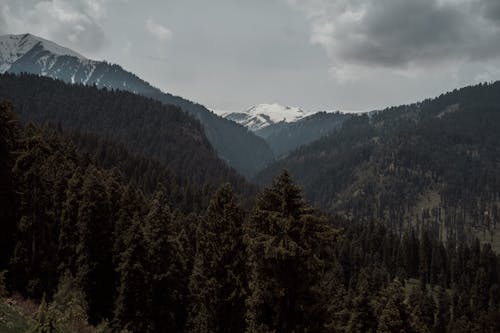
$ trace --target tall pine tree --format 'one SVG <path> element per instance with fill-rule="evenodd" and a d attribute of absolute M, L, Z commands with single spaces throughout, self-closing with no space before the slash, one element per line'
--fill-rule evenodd
<path fill-rule="evenodd" d="M 201 219 L 197 233 L 196 252 L 193 269 L 190 279 L 189 288 L 191 299 L 188 327 L 191 332 L 243 332 L 245 325 L 245 297 L 246 289 L 245 266 L 245 249 L 243 241 L 243 213 L 236 202 L 234 195 L 229 185 L 225 185 L 217 191 L 210 204 L 205 217 Z"/>
<path fill-rule="evenodd" d="M 259 195 L 256 205 L 246 225 L 245 238 L 249 259 L 249 287 L 250 293 L 247 299 L 247 332 L 317 332 L 322 330 L 323 322 L 317 321 L 310 305 L 317 300 L 314 288 L 321 276 L 325 266 L 320 249 L 333 240 L 334 232 L 325 220 L 315 215 L 313 210 L 304 203 L 300 188 L 293 183 L 289 174 L 285 171 L 275 180 L 274 184 Z"/>

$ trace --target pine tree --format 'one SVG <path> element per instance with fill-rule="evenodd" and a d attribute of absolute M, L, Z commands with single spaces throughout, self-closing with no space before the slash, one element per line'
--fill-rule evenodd
<path fill-rule="evenodd" d="M 147 271 L 151 276 L 151 289 L 150 293 L 151 303 L 153 329 L 155 332 L 166 331 L 176 332 L 181 330 L 185 323 L 187 300 L 187 259 L 183 240 L 185 236 L 183 230 L 177 227 L 175 219 L 167 203 L 167 199 L 163 191 L 157 191 L 151 201 L 149 211 L 145 218 L 144 231 L 145 243 L 147 247 Z"/>
<path fill-rule="evenodd" d="M 435 318 L 435 324 L 434 322 L 433 332 L 444 332 L 449 323 L 450 317 L 450 302 L 448 294 L 446 290 L 439 286 L 435 287 L 435 294 L 437 306 L 437 310 Z"/>
<path fill-rule="evenodd" d="M 372 281 L 372 269 L 367 268 L 360 272 L 355 290 L 351 290 L 351 294 L 349 296 L 349 302 L 348 306 L 349 312 L 348 320 L 345 326 L 345 331 L 351 333 L 374 332 L 376 328 L 377 322 L 372 303 L 376 290 L 373 286 Z"/>
<path fill-rule="evenodd" d="M 46 159 L 51 153 L 51 147 L 40 135 L 36 134 L 34 128 L 27 128 L 24 133 L 24 138 L 21 143 L 22 147 L 18 153 L 13 169 L 19 192 L 19 219 L 16 232 L 17 238 L 11 262 L 11 266 L 14 273 L 19 278 L 14 281 L 15 287 L 26 291 L 30 296 L 41 297 L 47 288 L 47 279 L 42 279 L 42 270 L 47 275 L 52 275 L 50 245 L 47 241 L 56 234 L 56 221 L 49 219 L 49 213 L 52 209 L 49 197 L 50 187 L 44 172 L 47 168 Z"/>
<path fill-rule="evenodd" d="M 377 302 L 378 312 L 377 320 L 378 322 L 376 333 L 416 332 L 422 332 L 419 321 L 415 320 L 408 309 L 405 300 L 404 291 L 401 283 L 396 279 L 386 288 L 382 292 Z"/>
<path fill-rule="evenodd" d="M 77 226 L 79 206 L 81 199 L 81 190 L 83 183 L 83 178 L 80 169 L 77 169 L 68 181 L 67 193 L 62 212 L 59 230 L 58 251 L 58 261 L 59 265 L 58 270 L 61 275 L 68 271 L 74 274 L 76 273 L 76 246 L 78 243 L 78 233 Z"/>
<path fill-rule="evenodd" d="M 98 170 L 94 167 L 89 167 L 85 174 L 82 192 L 82 198 L 79 206 L 77 226 L 79 237 L 79 241 L 76 249 L 77 253 L 77 263 L 78 270 L 76 276 L 79 285 L 86 296 L 86 301 L 89 307 L 89 315 L 91 323 L 95 324 L 110 314 L 113 302 L 113 291 L 114 291 L 112 258 L 111 254 L 113 225 L 109 218 L 109 209 L 106 191 Z"/>
<path fill-rule="evenodd" d="M 0 270 L 5 269 L 11 256 L 14 245 L 14 235 L 16 228 L 16 217 L 17 209 L 15 191 L 13 180 L 12 168 L 14 163 L 14 152 L 17 146 L 19 138 L 19 130 L 14 117 L 12 104 L 4 102 L 0 102 L 0 203 L 0 221 L 2 221 L 0 225 Z"/>
<path fill-rule="evenodd" d="M 145 270 L 144 265 L 147 261 L 147 255 L 145 247 L 141 218 L 136 214 L 133 218 L 129 227 L 122 236 L 125 247 L 125 251 L 120 255 L 121 259 L 117 271 L 119 275 L 118 293 L 116 299 L 114 309 L 114 315 L 115 323 L 117 327 L 126 329 L 134 333 L 144 332 L 145 333 L 152 331 L 150 314 L 151 312 L 151 300 L 149 299 L 150 281 L 149 273 Z"/>
<path fill-rule="evenodd" d="M 189 287 L 191 303 L 189 315 L 188 327 L 191 332 L 244 332 L 244 327 L 246 282 L 245 271 L 245 249 L 243 241 L 243 214 L 237 203 L 233 193 L 229 185 L 225 185 L 216 192 L 209 206 L 205 217 L 201 219 L 197 233 L 197 244 L 193 270 L 190 278 Z"/>
<path fill-rule="evenodd" d="M 29 331 L 29 333 L 57 333 L 56 324 L 56 320 L 50 310 L 44 296 L 36 314 L 35 320 L 34 324 Z"/>
<path fill-rule="evenodd" d="M 334 231 L 304 203 L 300 189 L 292 182 L 289 174 L 285 171 L 274 183 L 272 187 L 264 190 L 259 196 L 255 207 L 245 227 L 245 238 L 249 261 L 249 296 L 247 300 L 247 312 L 246 316 L 248 332 L 270 332 L 274 331 L 289 332 L 320 331 L 323 324 L 314 319 L 314 315 L 308 305 L 315 302 L 314 286 L 319 282 L 324 266 L 320 249 L 333 240 Z"/>
<path fill-rule="evenodd" d="M 88 320 L 87 311 L 88 309 L 83 292 L 79 290 L 75 279 L 68 271 L 62 275 L 56 294 L 55 292 L 53 299 L 49 306 L 49 312 L 56 318 L 57 326 L 71 332 L 78 332 L 86 330 L 88 327 Z"/>

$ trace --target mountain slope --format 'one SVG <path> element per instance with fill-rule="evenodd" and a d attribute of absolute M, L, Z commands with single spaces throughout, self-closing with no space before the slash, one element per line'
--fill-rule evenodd
<path fill-rule="evenodd" d="M 28 34 L 23 35 L 10 35 L 0 36 L 1 49 L 0 67 L 3 72 L 18 74 L 22 72 L 51 77 L 70 83 L 78 83 L 86 85 L 95 85 L 99 88 L 108 88 L 124 90 L 156 99 L 165 104 L 170 104 L 178 106 L 195 117 L 203 124 L 207 137 L 222 159 L 241 173 L 247 175 L 252 175 L 273 159 L 273 154 L 265 141 L 251 133 L 244 127 L 214 114 L 203 106 L 179 97 L 161 91 L 140 78 L 117 65 L 87 59 L 72 51 L 38 37 Z"/>
<path fill-rule="evenodd" d="M 256 131 L 255 134 L 265 139 L 268 143 L 276 156 L 285 154 L 299 147 L 310 143 L 328 134 L 332 131 L 338 129 L 351 115 L 338 112 L 333 113 L 319 112 L 293 122 L 284 122 L 276 123 Z"/>
<path fill-rule="evenodd" d="M 397 229 L 430 227 L 442 238 L 462 239 L 474 237 L 476 230 L 490 231 L 491 238 L 496 234 L 500 217 L 500 129 L 500 82 L 488 85 L 479 85 L 458 90 L 415 104 L 391 108 L 368 115 L 353 116 L 344 123 L 341 129 L 309 145 L 298 149 L 287 157 L 275 163 L 258 175 L 257 181 L 264 185 L 283 168 L 288 168 L 305 189 L 307 196 L 329 212 L 346 215 L 361 220 L 380 220 Z"/>
<path fill-rule="evenodd" d="M 199 122 L 176 107 L 124 91 L 110 91 L 93 87 L 67 84 L 61 81 L 33 75 L 24 75 L 3 74 L 0 78 L 0 100 L 5 99 L 12 101 L 19 118 L 26 122 L 57 124 L 66 130 L 77 130 L 85 134 L 92 134 L 124 146 L 132 153 L 155 159 L 175 175 L 177 184 L 184 187 L 195 185 L 202 187 L 207 184 L 219 184 L 229 182 L 238 190 L 248 186 L 243 178 L 230 168 L 218 157 L 207 139 Z M 103 149 L 94 149 L 101 154 Z"/>
<path fill-rule="evenodd" d="M 349 115 L 338 112 L 321 112 L 309 114 L 299 108 L 284 106 L 275 103 L 273 104 L 261 104 L 254 106 L 243 112 L 228 112 L 222 113 L 222 116 L 246 127 L 256 135 L 266 140 L 276 157 L 285 154 L 301 146 L 316 140 L 332 131 L 338 128 Z"/>

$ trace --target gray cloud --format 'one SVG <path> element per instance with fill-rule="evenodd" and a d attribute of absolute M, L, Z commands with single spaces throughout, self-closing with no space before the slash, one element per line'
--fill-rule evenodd
<path fill-rule="evenodd" d="M 272 102 L 299 106 L 307 110 L 337 109 L 366 110 L 416 101 L 463 85 L 500 79 L 500 59 L 499 54 L 500 0 L 184 0 L 180 1 L 144 0 L 0 0 L 0 34 L 30 32 L 76 50 L 85 56 L 117 63 L 166 91 L 186 97 L 216 109 L 243 110 L 254 104 Z M 174 32 L 169 40 L 167 29 L 153 29 L 162 26 Z"/>
<path fill-rule="evenodd" d="M 149 33 L 154 37 L 160 41 L 165 42 L 171 39 L 173 34 L 171 30 L 164 26 L 156 22 L 149 18 L 146 22 L 146 28 Z"/>
<path fill-rule="evenodd" d="M 311 42 L 323 46 L 336 68 L 351 66 L 402 68 L 426 66 L 453 61 L 473 61 L 493 59 L 500 57 L 500 2 L 496 0 L 420 0 L 416 1 L 396 0 L 356 0 L 352 1 L 340 0 L 288 0 L 291 5 L 305 12 L 311 24 Z"/>
<path fill-rule="evenodd" d="M 490 19 L 496 21 L 500 24 L 500 1 L 496 0 L 484 0 L 483 3 L 483 8 L 485 16 Z"/>
<path fill-rule="evenodd" d="M 93 53 L 101 49 L 106 43 L 106 35 L 101 26 L 101 20 L 106 17 L 106 7 L 109 0 L 4 0 L 0 12 L 0 33 L 20 33 L 31 32 L 46 38 L 56 40 L 63 44 L 83 52 Z"/>

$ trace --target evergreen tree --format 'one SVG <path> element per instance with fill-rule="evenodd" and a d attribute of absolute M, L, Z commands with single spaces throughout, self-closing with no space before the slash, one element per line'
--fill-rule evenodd
<path fill-rule="evenodd" d="M 345 327 L 345 331 L 350 333 L 373 332 L 375 331 L 377 322 L 372 303 L 374 296 L 375 290 L 373 290 L 371 281 L 371 271 L 363 270 L 358 278 L 357 285 L 355 291 L 351 291 L 351 295 L 349 295 L 349 317 Z"/>
<path fill-rule="evenodd" d="M 0 101 L 0 204 L 0 270 L 7 268 L 13 247 L 14 235 L 16 228 L 16 217 L 17 211 L 16 206 L 15 185 L 13 181 L 12 167 L 13 167 L 15 158 L 13 154 L 17 146 L 19 138 L 19 130 L 16 123 L 12 105 L 9 103 Z"/>
<path fill-rule="evenodd" d="M 244 304 L 246 289 L 245 262 L 245 249 L 243 241 L 243 214 L 237 203 L 230 186 L 226 185 L 220 188 L 214 196 L 210 204 L 205 217 L 201 219 L 197 233 L 197 244 L 193 270 L 190 278 L 189 287 L 191 298 L 188 327 L 191 332 L 243 332 L 245 327 L 245 304 Z"/>
<path fill-rule="evenodd" d="M 45 300 L 45 296 L 44 296 L 40 305 L 37 311 L 34 324 L 29 331 L 29 333 L 57 333 L 56 326 L 56 320 L 53 315 L 49 309 L 47 302 Z"/>
<path fill-rule="evenodd" d="M 376 333 L 382 333 L 413 332 L 421 331 L 421 327 L 414 327 L 420 324 L 414 320 L 413 320 L 405 302 L 404 290 L 400 282 L 396 279 L 386 288 L 382 292 L 377 301 L 377 312 L 378 314 L 377 319 L 378 323 Z"/>
<path fill-rule="evenodd" d="M 88 329 L 88 319 L 87 312 L 88 308 L 85 299 L 85 295 L 78 288 L 75 278 L 68 272 L 65 272 L 62 276 L 56 293 L 54 294 L 53 299 L 48 308 L 50 312 L 56 320 L 57 326 L 69 332 L 80 332 Z"/>
<path fill-rule="evenodd" d="M 157 191 L 151 201 L 149 211 L 145 218 L 144 233 L 147 255 L 146 268 L 151 280 L 151 290 L 148 296 L 151 300 L 151 317 L 154 332 L 168 331 L 177 332 L 181 330 L 185 323 L 187 300 L 187 254 L 183 242 L 184 232 L 177 227 L 175 219 L 169 208 L 166 197 L 163 191 Z"/>
<path fill-rule="evenodd" d="M 299 188 L 292 182 L 289 174 L 285 171 L 274 183 L 272 187 L 266 189 L 259 196 L 255 207 L 246 225 L 245 238 L 249 260 L 249 296 L 247 300 L 247 312 L 246 316 L 248 332 L 294 332 L 319 331 L 322 324 L 315 320 L 309 304 L 315 302 L 314 286 L 318 283 L 324 266 L 320 249 L 326 243 L 333 241 L 333 231 L 322 218 L 317 217 L 311 209 L 305 205 Z"/>
<path fill-rule="evenodd" d="M 77 265 L 78 269 L 76 277 L 81 288 L 85 295 L 89 308 L 90 321 L 95 324 L 109 316 L 112 308 L 114 287 L 113 278 L 113 269 L 111 252 L 112 246 L 112 235 L 113 225 L 109 218 L 109 209 L 105 187 L 101 180 L 99 171 L 94 167 L 89 167 L 85 174 L 82 190 L 82 197 L 78 212 L 78 220 L 77 225 L 79 237 L 77 248 Z"/>
<path fill-rule="evenodd" d="M 80 169 L 76 169 L 72 177 L 68 181 L 68 185 L 66 199 L 63 206 L 61 219 L 60 221 L 58 245 L 58 259 L 59 265 L 58 270 L 61 275 L 68 271 L 76 274 L 76 248 L 79 238 L 77 226 L 79 206 L 81 199 L 81 190 L 83 183 L 83 177 Z"/>
<path fill-rule="evenodd" d="M 120 255 L 121 260 L 117 270 L 119 277 L 118 292 L 114 307 L 114 317 L 116 326 L 120 328 L 124 328 L 134 333 L 146 333 L 152 331 L 150 314 L 151 312 L 151 301 L 149 298 L 150 276 L 143 266 L 147 261 L 147 256 L 140 217 L 136 214 L 133 218 L 129 227 L 122 236 L 125 247 L 125 251 Z"/>
<path fill-rule="evenodd" d="M 450 302 L 448 292 L 439 286 L 435 289 L 435 294 L 437 306 L 434 326 L 433 328 L 433 332 L 445 332 L 450 320 Z"/>

